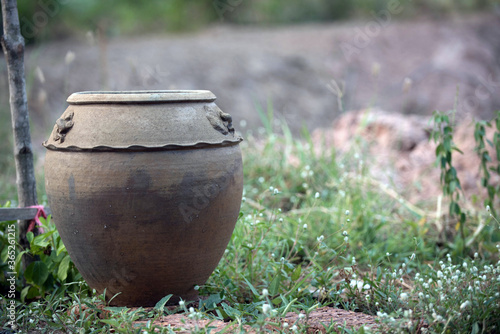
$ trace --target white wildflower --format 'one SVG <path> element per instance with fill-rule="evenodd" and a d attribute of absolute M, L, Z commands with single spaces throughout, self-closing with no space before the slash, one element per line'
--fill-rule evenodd
<path fill-rule="evenodd" d="M 467 307 L 471 304 L 470 301 L 466 300 L 468 301 L 466 301 L 460 305 L 460 308 L 461 310 Z"/>

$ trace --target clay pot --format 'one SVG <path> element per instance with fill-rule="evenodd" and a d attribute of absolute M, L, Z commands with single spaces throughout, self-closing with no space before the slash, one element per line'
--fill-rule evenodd
<path fill-rule="evenodd" d="M 242 161 L 239 143 L 242 139 L 233 132 L 230 115 L 221 111 L 214 102 L 215 96 L 209 91 L 139 91 L 135 92 L 84 92 L 72 94 L 68 99 L 69 106 L 57 122 L 51 135 L 43 145 L 48 149 L 45 162 L 46 190 L 54 221 L 71 258 L 89 286 L 101 293 L 105 290 L 108 298 L 121 293 L 112 300 L 112 304 L 126 306 L 151 306 L 168 294 L 174 294 L 173 300 L 194 300 L 198 294 L 194 286 L 204 284 L 219 262 L 229 241 L 239 214 L 242 195 Z"/>

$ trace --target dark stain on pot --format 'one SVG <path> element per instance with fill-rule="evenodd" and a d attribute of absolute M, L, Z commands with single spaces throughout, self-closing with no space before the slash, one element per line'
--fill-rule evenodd
<path fill-rule="evenodd" d="M 76 200 L 75 182 L 75 180 L 73 175 L 72 173 L 68 179 L 68 183 L 69 195 L 70 200 L 72 201 Z"/>

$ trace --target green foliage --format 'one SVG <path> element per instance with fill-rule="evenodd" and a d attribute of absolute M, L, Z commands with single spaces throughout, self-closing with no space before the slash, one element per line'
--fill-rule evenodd
<path fill-rule="evenodd" d="M 434 127 L 431 136 L 434 141 L 437 145 L 435 153 L 436 155 L 436 162 L 441 171 L 440 179 L 444 195 L 448 197 L 450 202 L 449 207 L 449 216 L 456 219 L 457 225 L 460 229 L 462 240 L 465 240 L 465 236 L 464 227 L 467 217 L 460 204 L 460 197 L 461 185 L 457 175 L 457 172 L 452 162 L 452 158 L 453 150 L 462 153 L 458 147 L 453 143 L 453 130 L 454 125 L 450 120 L 450 115 L 436 111 L 433 114 Z M 451 115 L 454 116 L 455 111 L 451 111 Z"/>
<path fill-rule="evenodd" d="M 463 154 L 453 141 L 454 125 L 449 116 L 454 117 L 454 111 L 447 113 L 435 111 L 432 119 L 434 126 L 431 136 L 436 144 L 436 163 L 441 171 L 440 179 L 444 196 L 449 199 L 449 218 L 460 231 L 461 239 L 455 239 L 451 248 L 460 249 L 463 256 L 466 252 L 466 246 L 472 242 L 477 233 L 472 234 L 471 228 L 465 226 L 466 221 L 481 220 L 473 210 L 467 210 L 463 208 L 473 206 L 473 203 L 466 203 L 456 169 L 453 164 L 452 156 L 454 151 Z M 481 176 L 480 183 L 486 190 L 486 197 L 483 204 L 491 219 L 496 221 L 496 207 L 498 203 L 498 195 L 500 191 L 500 186 L 494 178 L 500 176 L 500 110 L 492 122 L 480 121 L 475 121 L 473 134 L 475 142 L 475 151 L 480 160 L 480 166 L 479 171 Z M 495 227 L 489 227 L 490 235 L 493 241 L 498 239 L 498 232 Z M 492 139 L 487 138 L 486 128 L 492 128 L 494 131 Z M 496 162 L 491 158 L 488 147 L 496 152 Z M 476 230 L 480 231 L 486 225 L 480 222 Z M 482 195 L 476 194 L 471 198 L 475 200 Z"/>
<path fill-rule="evenodd" d="M 22 249 L 17 242 L 19 239 L 17 233 L 17 222 L 0 222 L 1 231 L 0 242 L 0 251 L 2 263 L 1 270 L 2 279 L 0 287 L 3 295 L 9 288 L 11 284 L 5 280 L 11 276 L 10 272 L 15 272 L 16 282 L 16 296 L 23 302 L 39 298 L 56 291 L 60 294 L 76 290 L 76 285 L 65 285 L 68 283 L 79 282 L 83 279 L 73 264 L 50 217 L 46 219 L 40 218 L 44 232 L 40 235 L 34 236 L 33 232 L 27 232 L 27 238 L 30 243 L 30 249 Z M 22 264 L 22 256 L 35 258 L 24 270 Z M 11 244 L 9 240 L 16 240 L 15 253 L 13 254 L 8 247 Z M 8 261 L 11 255 L 15 255 L 15 264 L 13 268 Z M 8 231 L 15 231 L 15 238 L 10 238 Z"/>
<path fill-rule="evenodd" d="M 491 173 L 497 174 L 497 176 L 500 176 L 500 111 L 497 111 L 497 117 L 491 122 L 477 121 L 475 125 L 474 137 L 476 145 L 475 150 L 480 159 L 481 163 L 480 170 L 482 175 L 481 178 L 481 184 L 487 191 L 487 197 L 484 202 L 484 207 L 489 207 L 493 216 L 497 215 L 495 208 L 495 199 L 500 193 L 500 184 L 491 182 L 492 177 Z M 495 129 L 493 137 L 491 140 L 486 137 L 486 129 L 487 127 Z M 496 154 L 496 164 L 492 159 L 487 148 L 488 146 L 492 147 Z"/>

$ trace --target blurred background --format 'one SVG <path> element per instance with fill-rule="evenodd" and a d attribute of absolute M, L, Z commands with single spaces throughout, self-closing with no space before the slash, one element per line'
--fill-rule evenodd
<path fill-rule="evenodd" d="M 41 143 L 49 134 L 55 121 L 66 107 L 66 97 L 76 91 L 99 90 L 209 89 L 216 94 L 218 106 L 233 116 L 237 131 L 259 133 L 262 124 L 259 114 L 273 113 L 275 118 L 286 121 L 293 133 L 299 135 L 302 129 L 328 128 L 343 112 L 371 107 L 406 114 L 429 115 L 435 110 L 457 109 L 457 117 L 489 119 L 500 106 L 500 4 L 498 0 L 364 0 L 342 1 L 320 0 L 151 0 L 142 2 L 130 0 L 18 0 L 22 32 L 27 42 L 26 71 L 33 144 L 40 171 L 44 153 Z M 15 174 L 11 156 L 12 147 L 6 66 L 3 56 L 0 63 L 0 187 L 14 190 L 0 192 L 14 195 Z"/>

